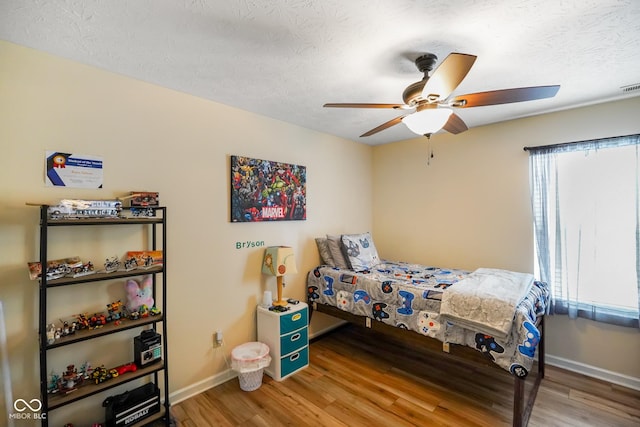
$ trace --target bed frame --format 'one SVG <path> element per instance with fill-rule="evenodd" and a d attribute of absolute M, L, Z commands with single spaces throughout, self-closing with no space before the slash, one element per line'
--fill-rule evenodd
<path fill-rule="evenodd" d="M 540 383 L 544 376 L 545 357 L 544 322 L 544 316 L 539 317 L 536 327 L 540 330 L 540 340 L 538 346 L 538 352 L 537 370 L 532 388 L 530 389 L 528 397 L 525 396 L 525 388 L 526 378 L 520 378 L 507 372 L 482 355 L 479 351 L 463 345 L 443 343 L 436 339 L 420 335 L 415 332 L 398 328 L 370 318 L 352 314 L 336 307 L 318 303 L 314 301 L 309 301 L 309 322 L 314 311 L 320 312 L 375 331 L 391 335 L 400 340 L 415 345 L 418 341 L 421 346 L 433 350 L 447 353 L 473 363 L 478 363 L 491 366 L 513 378 L 513 427 L 523 427 L 527 426 L 535 401 Z"/>

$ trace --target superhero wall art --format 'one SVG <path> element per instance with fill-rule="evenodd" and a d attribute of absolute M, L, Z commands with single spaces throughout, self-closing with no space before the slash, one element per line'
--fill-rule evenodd
<path fill-rule="evenodd" d="M 231 222 L 238 222 L 281 221 L 288 220 L 306 220 L 306 167 L 297 165 L 232 155 L 231 160 Z"/>

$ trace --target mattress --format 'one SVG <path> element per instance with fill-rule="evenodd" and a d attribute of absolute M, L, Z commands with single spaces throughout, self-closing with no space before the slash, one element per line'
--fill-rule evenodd
<path fill-rule="evenodd" d="M 310 303 L 326 304 L 359 316 L 364 316 L 395 327 L 409 330 L 447 343 L 465 345 L 476 349 L 500 367 L 521 378 L 527 377 L 533 363 L 536 348 L 541 339 L 537 319 L 546 312 L 549 299 L 549 290 L 545 283 L 535 280 L 523 299 L 516 306 L 510 331 L 502 338 L 495 337 L 485 331 L 465 328 L 448 319 L 444 320 L 440 313 L 442 299 L 448 289 L 471 275 L 470 271 L 429 266 L 384 260 L 369 270 L 361 272 L 322 265 L 309 272 L 307 279 L 308 299 Z"/>

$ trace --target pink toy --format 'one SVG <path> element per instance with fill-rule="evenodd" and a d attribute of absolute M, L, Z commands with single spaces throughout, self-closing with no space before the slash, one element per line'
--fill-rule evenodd
<path fill-rule="evenodd" d="M 125 287 L 127 294 L 127 301 L 126 306 L 129 312 L 135 312 L 139 310 L 141 306 L 153 307 L 154 301 L 152 291 L 152 276 L 145 276 L 140 283 L 132 279 L 127 280 Z"/>

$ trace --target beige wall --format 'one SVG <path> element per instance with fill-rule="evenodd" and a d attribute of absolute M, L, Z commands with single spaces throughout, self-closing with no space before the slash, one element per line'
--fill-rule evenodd
<path fill-rule="evenodd" d="M 212 334 L 219 328 L 224 332 L 227 359 L 233 346 L 256 339 L 255 306 L 265 288 L 275 292 L 275 279 L 260 275 L 263 249 L 236 249 L 236 242 L 264 241 L 266 245 L 292 245 L 296 250 L 298 274 L 287 276 L 286 296 L 304 299 L 306 272 L 320 261 L 313 238 L 324 234 L 371 230 L 372 218 L 370 210 L 344 210 L 344 205 L 369 206 L 372 195 L 371 174 L 371 147 L 312 131 L 82 65 L 0 41 L 0 138 L 3 155 L 0 173 L 0 298 L 5 305 L 9 352 L 14 398 L 38 397 L 37 283 L 28 281 L 26 262 L 38 258 L 38 208 L 24 206 L 26 201 L 52 203 L 64 198 L 109 198 L 139 189 L 159 191 L 162 204 L 168 207 L 168 246 L 167 251 L 170 387 L 172 393 L 212 377 L 227 369 L 221 352 L 212 351 Z M 307 166 L 308 220 L 253 224 L 229 223 L 229 157 L 231 153 Z M 103 190 L 86 190 L 44 187 L 43 169 L 45 149 L 103 156 L 105 171 Z M 68 240 L 51 248 L 56 257 L 79 255 L 100 264 L 104 258 L 139 247 L 140 241 L 131 236 L 135 231 L 98 233 L 74 228 L 68 235 L 56 228 L 57 241 Z M 89 296 L 71 286 L 54 290 L 56 306 L 49 314 L 51 322 L 61 315 L 102 308 L 116 296 L 125 297 L 121 282 L 93 286 Z M 132 360 L 131 350 L 112 336 L 88 343 L 83 349 L 92 363 L 112 366 Z M 68 347 L 54 351 L 52 356 L 60 371 L 69 363 L 83 363 Z M 52 426 L 79 420 L 66 409 L 82 407 L 82 403 L 51 412 Z M 104 395 L 91 402 L 98 407 Z M 0 420 L 7 419 L 2 409 Z"/>
<path fill-rule="evenodd" d="M 459 135 L 439 134 L 432 138 L 434 157 L 427 167 L 427 140 L 422 138 L 376 147 L 374 151 L 374 237 L 382 257 L 443 266 L 464 268 L 493 267 L 533 272 L 532 224 L 528 182 L 528 155 L 522 147 L 639 133 L 640 96 L 632 99 L 475 128 Z M 632 377 L 640 382 L 640 331 L 583 320 L 574 321 L 564 317 L 551 317 L 547 327 L 548 354 L 556 358 L 567 359 L 577 367 L 582 364 Z"/>
<path fill-rule="evenodd" d="M 324 234 L 372 230 L 382 257 L 468 268 L 491 266 L 530 271 L 533 265 L 528 194 L 527 156 L 521 147 L 638 132 L 640 127 L 635 122 L 640 99 L 478 128 L 457 136 L 437 135 L 433 137 L 435 156 L 427 167 L 425 139 L 421 138 L 374 148 L 301 128 L 96 69 L 0 41 L 0 142 L 4 153 L 0 176 L 0 297 L 5 307 L 14 398 L 32 398 L 38 395 L 37 328 L 37 284 L 27 279 L 26 262 L 38 258 L 38 209 L 24 206 L 27 201 L 51 203 L 63 198 L 107 198 L 142 189 L 160 191 L 162 204 L 168 206 L 169 351 L 172 393 L 208 385 L 227 370 L 221 352 L 211 349 L 212 334 L 219 328 L 224 331 L 226 357 L 234 346 L 255 339 L 255 305 L 265 288 L 273 290 L 274 283 L 260 274 L 261 249 L 236 249 L 236 241 L 264 241 L 266 245 L 286 244 L 296 247 L 299 274 L 287 276 L 286 295 L 304 299 L 305 272 L 318 262 L 313 238 Z M 228 222 L 229 158 L 231 153 L 306 165 L 308 174 L 308 221 L 261 224 L 232 224 Z M 632 330 L 561 318 L 549 322 L 549 354 L 639 378 L 640 333 Z M 104 156 L 106 187 L 99 191 L 44 187 L 43 169 L 45 149 Z M 141 244 L 134 231 L 111 233 L 72 231 L 67 241 L 52 246 L 55 256 L 80 255 L 97 261 Z M 60 289 L 52 317 L 101 307 L 121 293 L 121 282 L 98 285 L 89 297 L 72 289 Z M 102 350 L 123 348 L 118 335 L 81 348 L 92 362 L 114 365 L 128 360 L 121 352 Z M 83 418 L 70 410 L 95 410 L 105 395 L 51 413 L 54 426 Z M 69 362 L 82 363 L 69 349 L 60 349 L 52 357 L 60 370 Z M 322 330 L 332 323 L 315 316 L 311 333 Z M 373 209 L 343 209 L 346 205 L 367 207 L 373 204 Z"/>

